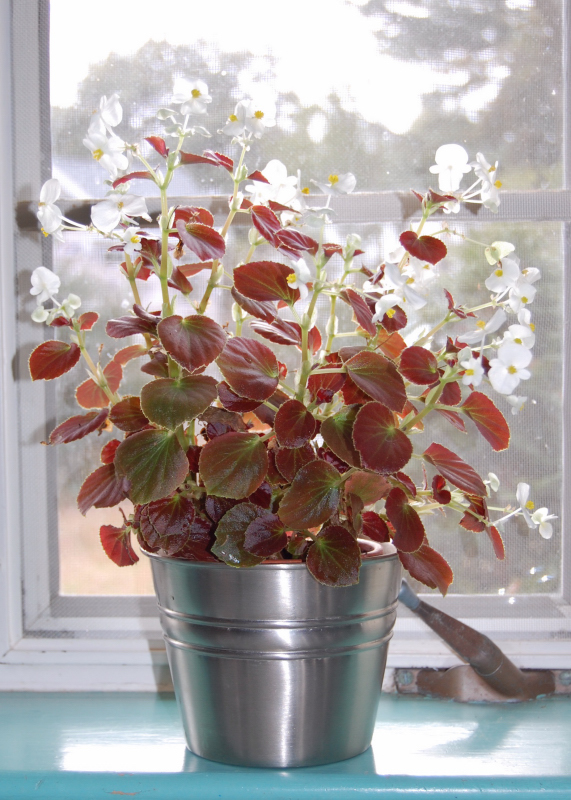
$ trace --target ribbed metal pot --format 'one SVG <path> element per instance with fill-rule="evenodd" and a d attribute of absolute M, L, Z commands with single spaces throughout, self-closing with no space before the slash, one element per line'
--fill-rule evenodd
<path fill-rule="evenodd" d="M 400 580 L 400 563 L 393 545 L 383 544 L 364 557 L 358 585 L 335 589 L 318 584 L 300 562 L 269 562 L 243 570 L 212 562 L 195 562 L 150 555 L 156 592 L 176 697 L 179 704 L 189 749 L 203 758 L 235 765 L 262 767 L 296 767 L 317 765 L 347 759 L 365 751 L 371 742 L 390 636 L 394 625 Z"/>

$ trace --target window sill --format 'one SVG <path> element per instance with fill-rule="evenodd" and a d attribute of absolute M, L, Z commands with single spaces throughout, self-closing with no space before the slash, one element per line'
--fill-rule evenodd
<path fill-rule="evenodd" d="M 276 800 L 335 797 L 341 799 L 358 796 L 393 798 L 397 796 L 445 798 L 464 797 L 515 798 L 529 800 L 569 797 L 571 790 L 571 762 L 568 757 L 568 743 L 571 737 L 571 716 L 567 699 L 550 698 L 522 704 L 464 705 L 424 698 L 383 695 L 372 748 L 357 758 L 336 764 L 300 770 L 265 770 L 228 767 L 201 759 L 186 751 L 176 704 L 171 694 L 125 693 L 86 693 L 80 694 L 0 693 L 0 798 L 48 798 L 89 800 L 107 795 L 136 796 L 152 792 L 155 799 L 252 800 L 270 795 Z"/>

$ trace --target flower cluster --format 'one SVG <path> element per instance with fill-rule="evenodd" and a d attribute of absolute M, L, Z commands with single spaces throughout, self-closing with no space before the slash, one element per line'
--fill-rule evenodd
<path fill-rule="evenodd" d="M 418 194 L 420 219 L 400 236 L 398 245 L 374 271 L 363 265 L 360 235 L 351 233 L 344 242 L 327 242 L 325 233 L 334 213 L 332 197 L 355 190 L 355 175 L 335 172 L 310 182 L 321 193 L 317 197 L 277 159 L 250 172 L 244 159 L 257 140 L 276 124 L 274 103 L 252 99 L 239 101 L 221 131 L 239 148 L 237 160 L 215 150 L 194 153 L 185 148 L 189 136 L 211 134 L 202 126 L 188 123 L 193 115 L 203 119 L 212 100 L 203 81 L 176 79 L 171 107 L 158 112 L 165 136 L 150 135 L 144 145 L 125 143 L 114 131 L 123 118 L 118 96 L 103 97 L 83 142 L 108 176 L 108 194 L 92 208 L 89 227 L 68 220 L 57 205 L 61 188 L 54 178 L 42 187 L 38 215 L 44 233 L 64 241 L 63 231 L 82 229 L 107 239 L 136 300 L 131 313 L 107 322 L 106 333 L 112 340 L 139 337 L 104 364 L 91 358 L 88 338 L 99 317 L 94 311 L 75 316 L 82 302 L 74 295 L 59 303 L 60 278 L 43 266 L 33 270 L 31 292 L 38 300 L 32 318 L 68 334 L 69 342 L 59 338 L 41 343 L 30 356 L 31 378 L 51 380 L 69 372 L 83 357 L 90 377 L 76 388 L 76 399 L 85 412 L 64 421 L 49 435 L 52 446 L 73 441 L 97 432 L 105 437 L 100 464 L 85 480 L 77 497 L 80 510 L 111 507 L 130 499 L 134 508 L 121 527 L 103 525 L 99 534 L 105 551 L 121 567 L 138 561 L 130 539 L 135 534 L 142 550 L 179 558 L 222 561 L 234 567 L 251 567 L 267 559 L 302 558 L 315 579 L 331 587 L 357 583 L 363 539 L 393 544 L 410 575 L 445 593 L 453 578 L 449 564 L 429 543 L 423 519 L 437 510 L 458 515 L 461 528 L 487 534 L 497 558 L 504 558 L 503 541 L 497 526 L 518 515 L 545 538 L 551 537 L 553 514 L 530 505 L 528 484 L 518 483 L 518 509 L 488 507 L 489 494 L 499 488 L 495 474 L 484 479 L 457 454 L 435 440 L 421 452 L 414 441 L 433 419 L 444 419 L 464 432 L 470 424 L 495 452 L 507 449 L 511 432 L 503 414 L 483 389 L 491 386 L 516 414 L 527 399 L 513 393 L 528 378 L 535 336 L 530 312 L 540 271 L 521 266 L 511 242 L 476 242 L 492 272 L 484 282 L 490 298 L 471 308 L 458 304 L 444 288 L 447 310 L 433 329 L 415 326 L 415 316 L 439 282 L 438 265 L 447 255 L 446 239 L 466 236 L 434 222 L 437 214 L 457 211 L 463 203 L 479 203 L 496 212 L 500 202 L 497 169 L 479 153 L 473 163 L 460 145 L 440 146 L 431 172 L 438 175 L 439 190 Z M 233 182 L 227 219 L 219 230 L 209 209 L 189 205 L 169 206 L 167 191 L 175 171 L 198 164 L 221 170 Z M 241 261 L 231 264 L 226 245 L 229 228 L 239 215 L 249 226 Z M 125 364 L 136 359 L 150 380 L 137 395 L 119 394 Z M 161 193 L 161 212 L 153 230 L 145 199 L 131 190 L 132 182 L 152 181 Z M 233 297 L 232 319 L 223 326 L 207 315 L 211 296 L 222 289 Z M 160 308 L 145 308 L 138 289 L 151 279 L 161 291 Z M 270 345 L 298 352 L 298 367 L 290 373 Z M 353 330 L 339 330 L 339 303 L 351 308 Z M 405 470 L 415 457 L 423 462 L 423 479 L 417 483 Z M 322 325 L 315 312 L 320 296 L 329 303 L 329 319 Z M 208 279 L 200 298 L 188 279 L 203 272 Z M 477 180 L 461 192 L 460 183 L 473 170 Z M 356 336 L 354 346 L 335 346 L 346 335 Z M 177 310 L 185 298 L 193 312 L 183 317 Z M 441 332 L 463 326 L 442 343 Z M 216 365 L 218 379 L 204 372 Z M 504 513 L 493 522 L 490 510 Z"/>

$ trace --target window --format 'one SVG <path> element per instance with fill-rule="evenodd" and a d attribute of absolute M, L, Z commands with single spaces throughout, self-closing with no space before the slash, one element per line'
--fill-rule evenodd
<path fill-rule="evenodd" d="M 566 375 L 562 333 L 568 313 L 565 282 L 571 202 L 568 187 L 569 155 L 564 138 L 569 80 L 565 73 L 569 14 L 561 0 L 469 0 L 368 0 L 293 0 L 279 14 L 260 1 L 243 6 L 223 0 L 212 0 L 207 11 L 193 3 L 171 2 L 167 27 L 142 1 L 127 28 L 114 17 L 114 3 L 104 0 L 87 26 L 80 3 L 58 0 L 43 0 L 2 6 L 3 59 L 12 53 L 12 86 L 7 68 L 2 71 L 4 108 L 13 108 L 13 132 L 6 115 L 0 124 L 3 153 L 14 147 L 13 176 L 4 160 L 1 196 L 4 370 L 2 377 L 3 408 L 4 530 L 0 542 L 1 591 L 8 614 L 0 620 L 0 686 L 90 688 L 149 688 L 169 679 L 148 574 L 119 570 L 100 553 L 97 530 L 111 516 L 91 511 L 84 521 L 73 505 L 82 477 L 81 446 L 45 447 L 38 443 L 71 412 L 76 375 L 68 382 L 33 386 L 27 376 L 27 355 L 45 333 L 30 321 L 29 274 L 37 264 L 55 267 L 67 289 L 91 300 L 93 281 L 101 286 L 112 317 L 129 297 L 115 281 L 105 246 L 81 234 L 70 234 L 63 251 L 38 234 L 34 212 L 40 186 L 53 172 L 61 180 L 68 214 L 87 221 L 89 201 L 103 196 L 104 187 L 82 143 L 89 113 L 102 95 L 120 91 L 125 114 L 121 134 L 132 142 L 149 133 L 156 108 L 169 104 L 174 76 L 204 77 L 215 98 L 207 126 L 213 131 L 222 126 L 235 101 L 255 87 L 279 96 L 278 126 L 259 142 L 248 161 L 253 170 L 278 154 L 291 173 L 300 166 L 304 181 L 350 170 L 359 178 L 356 193 L 338 199 L 331 238 L 341 242 L 358 221 L 369 265 L 375 266 L 394 245 L 411 214 L 409 187 L 425 188 L 436 147 L 450 140 L 464 143 L 472 156 L 479 150 L 500 162 L 505 191 L 499 215 L 462 213 L 449 223 L 474 239 L 512 238 L 522 261 L 540 267 L 543 275 L 534 314 L 538 332 L 530 399 L 508 455 L 495 456 L 475 442 L 470 461 L 484 472 L 498 472 L 506 489 L 499 503 L 509 503 L 517 476 L 528 476 L 537 497 L 560 517 L 556 535 L 548 544 L 514 524 L 506 529 L 508 561 L 497 564 L 487 543 L 468 533 L 440 530 L 433 519 L 431 539 L 455 564 L 456 581 L 449 599 L 431 595 L 428 600 L 490 634 L 522 666 L 566 666 L 569 654 L 569 569 L 561 493 L 568 436 L 561 442 L 560 431 Z M 402 611 L 389 657 L 393 666 L 444 666 L 457 662 L 420 622 Z M 213 169 L 198 167 L 179 176 L 173 192 L 222 214 L 227 186 Z M 463 247 L 455 258 L 445 284 L 461 287 L 479 259 Z M 196 153 L 213 143 L 196 137 L 187 147 Z M 442 435 L 452 442 L 462 435 L 444 425 Z M 12 221 L 10 184 L 16 201 L 15 228 Z M 230 311 L 220 300 L 219 314 Z"/>

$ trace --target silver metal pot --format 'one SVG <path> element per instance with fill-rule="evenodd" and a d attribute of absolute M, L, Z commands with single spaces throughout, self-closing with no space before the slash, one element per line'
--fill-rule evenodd
<path fill-rule="evenodd" d="M 371 741 L 390 638 L 394 624 L 400 581 L 400 562 L 392 544 L 375 545 L 363 559 L 359 585 L 334 589 L 315 582 L 304 564 L 297 562 L 268 562 L 249 569 L 237 569 L 221 563 L 185 561 L 149 554 L 174 686 L 190 750 L 201 757 L 230 764 L 258 767 L 296 767 L 317 765 L 350 758 L 367 750 Z"/>

